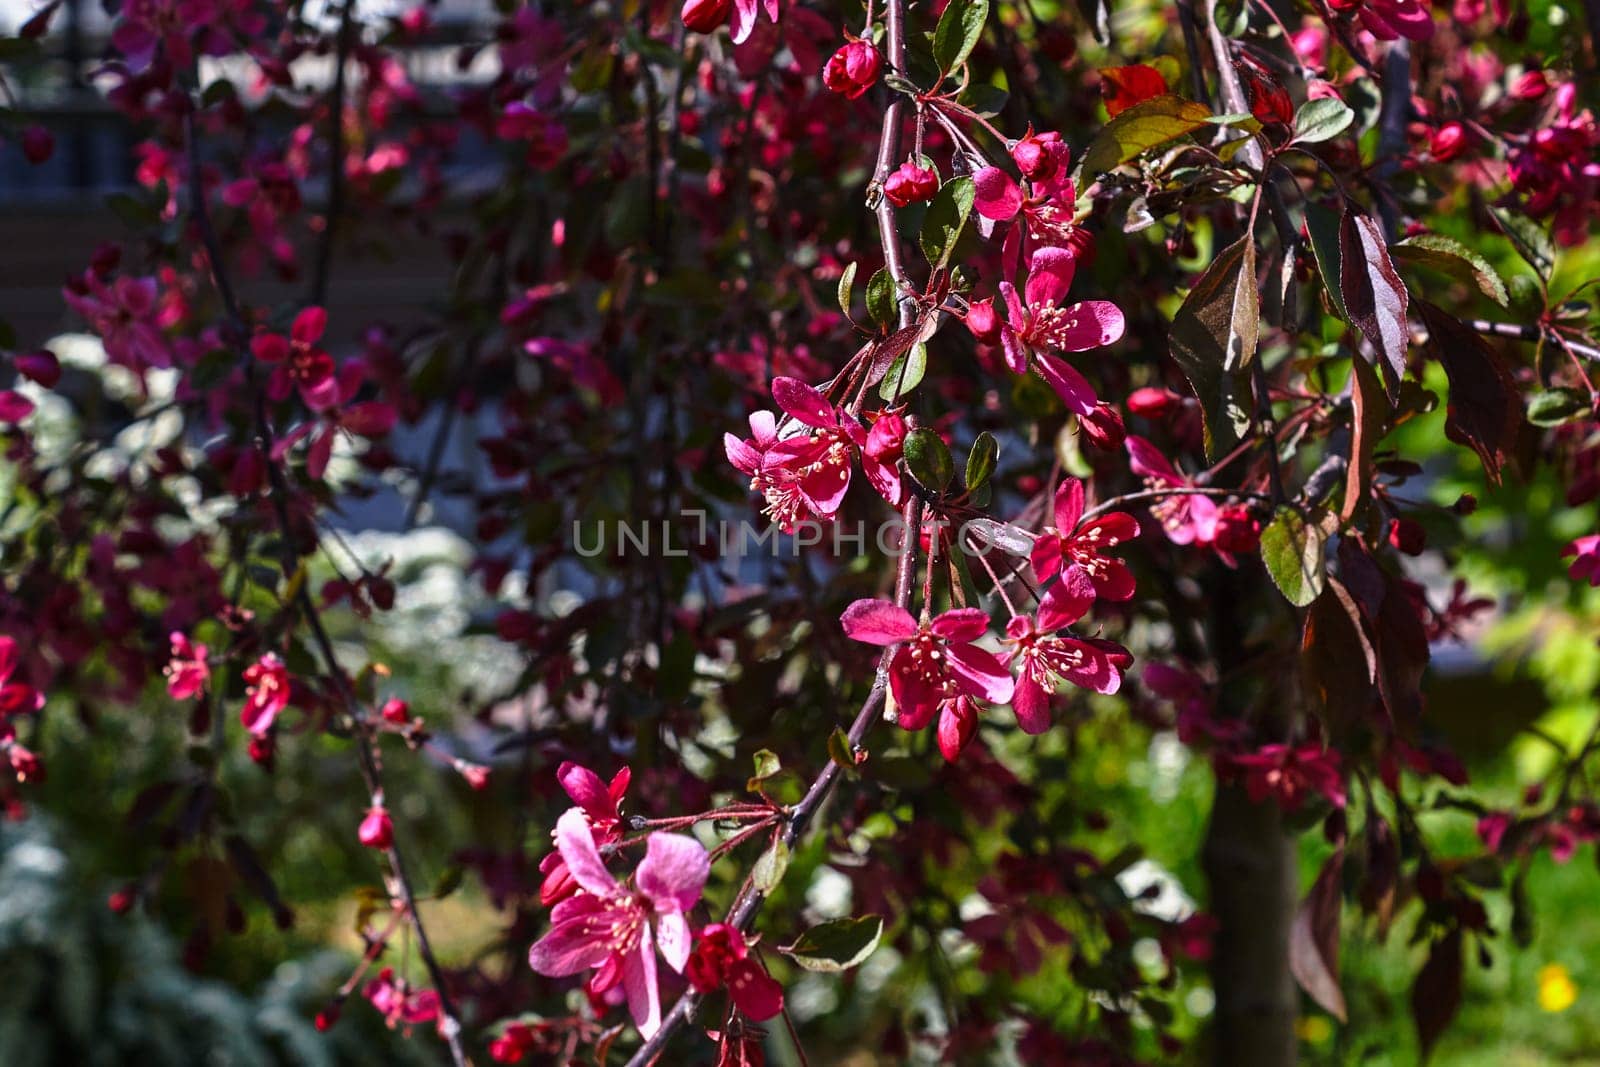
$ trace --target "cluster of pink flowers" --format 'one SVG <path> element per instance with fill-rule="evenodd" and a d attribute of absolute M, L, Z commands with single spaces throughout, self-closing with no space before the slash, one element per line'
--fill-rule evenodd
<path fill-rule="evenodd" d="M 1016 614 L 1006 623 L 1005 660 L 977 644 L 989 630 L 990 617 L 978 608 L 959 608 L 919 620 L 891 601 L 864 599 L 852 603 L 840 618 L 845 634 L 856 641 L 896 649 L 889 665 L 889 683 L 901 727 L 918 731 L 938 719 L 937 741 L 946 760 L 954 760 L 972 739 L 983 704 L 1011 705 L 1021 728 L 1030 735 L 1044 732 L 1051 724 L 1050 705 L 1061 683 L 1105 694 L 1116 693 L 1132 657 L 1124 647 L 1106 639 L 1073 635 L 1066 629 L 1082 620 L 1097 599 L 1126 600 L 1134 593 L 1133 577 L 1121 561 L 1104 553 L 1139 532 L 1137 522 L 1125 513 L 1111 512 L 1084 523 L 1083 483 L 1069 478 L 1056 494 L 1056 525 L 1039 533 L 1031 561 L 1041 581 L 1060 577 L 1043 595 L 1033 616 Z"/>
<path fill-rule="evenodd" d="M 1568 81 L 1556 90 L 1547 123 L 1534 131 L 1510 158 L 1508 174 L 1514 188 L 1523 197 L 1525 211 L 1537 218 L 1552 218 L 1556 237 L 1564 245 L 1578 245 L 1588 239 L 1589 221 L 1596 213 L 1600 195 L 1600 127 L 1590 109 L 1578 110 L 1577 84 Z"/>
<path fill-rule="evenodd" d="M 37 781 L 44 775 L 43 764 L 39 757 L 17 740 L 14 721 L 17 716 L 36 712 L 45 705 L 44 693 L 17 676 L 22 665 L 20 651 L 15 640 L 8 636 L 0 636 L 0 748 L 18 782 Z M 18 803 L 7 801 L 7 808 L 12 812 L 20 810 Z"/>
<path fill-rule="evenodd" d="M 750 415 L 751 438 L 724 434 L 725 452 L 734 467 L 751 478 L 750 487 L 765 498 L 765 513 L 788 533 L 808 514 L 827 520 L 835 516 L 849 488 L 854 464 L 859 461 L 866 477 L 887 503 L 899 504 L 902 489 L 898 465 L 905 434 L 904 420 L 894 411 L 879 411 L 869 432 L 852 414 L 833 406 L 819 391 L 798 379 L 779 377 L 772 382 L 772 395 L 786 417 L 781 421 L 770 412 L 758 411 Z"/>

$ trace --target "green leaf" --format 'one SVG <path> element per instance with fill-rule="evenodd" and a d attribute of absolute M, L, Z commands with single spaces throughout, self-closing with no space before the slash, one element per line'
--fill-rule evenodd
<path fill-rule="evenodd" d="M 1509 295 L 1504 281 L 1487 259 L 1456 240 L 1441 234 L 1421 234 L 1401 241 L 1391 248 L 1391 253 L 1400 260 L 1433 269 L 1476 285 L 1483 293 L 1502 307 L 1509 307 Z"/>
<path fill-rule="evenodd" d="M 752 881 L 756 889 L 764 895 L 770 894 L 781 881 L 788 868 L 790 860 L 790 848 L 780 839 L 774 841 L 771 847 L 760 856 L 752 870 Z"/>
<path fill-rule="evenodd" d="M 951 0 L 941 16 L 934 33 L 933 44 L 934 59 L 942 72 L 948 73 L 960 67 L 966 60 L 978 42 L 989 13 L 989 0 Z"/>
<path fill-rule="evenodd" d="M 932 267 L 938 268 L 946 265 L 956 246 L 973 207 L 975 192 L 973 179 L 963 176 L 944 183 L 927 210 L 919 238 L 923 253 Z"/>
<path fill-rule="evenodd" d="M 747 783 L 747 791 L 758 792 L 761 783 L 779 774 L 782 770 L 780 757 L 768 749 L 760 749 L 753 756 L 754 773 Z"/>
<path fill-rule="evenodd" d="M 942 492 L 950 483 L 954 476 L 953 460 L 947 446 L 935 431 L 927 428 L 918 428 L 907 435 L 904 444 L 904 454 L 908 470 L 921 485 L 936 492 Z"/>
<path fill-rule="evenodd" d="M 1208 126 L 1212 113 L 1206 106 L 1171 94 L 1165 94 L 1137 104 L 1121 112 L 1104 127 L 1085 152 L 1081 166 L 1083 176 L 1090 180 L 1134 158 L 1150 149 Z"/>
<path fill-rule="evenodd" d="M 880 397 L 887 402 L 893 403 L 908 394 L 919 385 L 925 374 L 927 362 L 927 346 L 918 342 L 907 352 L 896 358 L 884 376 L 879 386 Z"/>
<path fill-rule="evenodd" d="M 792 945 L 778 949 L 803 969 L 820 973 L 840 973 L 859 965 L 875 950 L 883 932 L 883 919 L 875 914 L 860 917 L 835 920 L 810 928 Z"/>
<path fill-rule="evenodd" d="M 1340 216 L 1314 202 L 1308 202 L 1306 209 L 1306 221 L 1313 253 L 1326 290 L 1335 312 L 1339 317 L 1348 321 L 1349 315 L 1345 307 L 1340 289 Z"/>
<path fill-rule="evenodd" d="M 1289 602 L 1298 607 L 1308 606 L 1319 595 L 1324 585 L 1326 540 L 1321 529 L 1308 521 L 1296 508 L 1280 504 L 1272 521 L 1262 533 L 1260 542 L 1263 561 L 1273 581 Z"/>
<path fill-rule="evenodd" d="M 1577 389 L 1562 387 L 1544 390 L 1533 395 L 1528 399 L 1527 412 L 1528 421 L 1542 427 L 1556 426 L 1593 410 L 1593 405 L 1589 397 Z"/>
<path fill-rule="evenodd" d="M 998 453 L 998 442 L 990 432 L 982 431 L 975 440 L 967 458 L 964 477 L 966 489 L 970 492 L 986 484 L 995 469 Z"/>
<path fill-rule="evenodd" d="M 869 315 L 874 322 L 885 328 L 891 328 L 898 320 L 896 287 L 892 277 L 886 268 L 880 268 L 869 280 L 866 293 L 867 307 Z"/>
<path fill-rule="evenodd" d="M 837 298 L 838 304 L 846 318 L 850 319 L 853 287 L 858 267 L 858 262 L 852 261 L 844 267 L 839 279 L 837 289 Z"/>
<path fill-rule="evenodd" d="M 1259 299 L 1253 238 L 1248 234 L 1221 252 L 1198 280 L 1174 318 L 1169 337 L 1170 351 L 1192 384 L 1203 408 L 1206 449 L 1209 457 L 1233 442 L 1249 420 L 1238 372 L 1247 367 L 1255 355 L 1259 334 Z"/>
<path fill-rule="evenodd" d="M 831 760 L 843 769 L 854 772 L 858 765 L 856 755 L 848 736 L 842 728 L 836 726 L 828 738 L 827 749 Z"/>
<path fill-rule="evenodd" d="M 1318 143 L 1332 139 L 1346 130 L 1354 120 L 1356 113 L 1337 97 L 1327 97 L 1308 101 L 1299 108 L 1294 119 L 1294 141 L 1303 144 Z"/>
<path fill-rule="evenodd" d="M 1520 255 L 1543 280 L 1547 281 L 1554 267 L 1555 257 L 1555 248 L 1549 236 L 1540 224 L 1524 216 L 1492 205 L 1490 210 L 1502 230 Z"/>

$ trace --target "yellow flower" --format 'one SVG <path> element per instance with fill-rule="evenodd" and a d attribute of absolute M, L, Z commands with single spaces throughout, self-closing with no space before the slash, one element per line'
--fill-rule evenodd
<path fill-rule="evenodd" d="M 1551 1013 L 1558 1013 L 1566 1010 L 1576 1001 L 1577 990 L 1566 968 L 1560 964 L 1548 964 L 1540 969 L 1537 975 L 1539 1004 L 1543 1011 Z"/>

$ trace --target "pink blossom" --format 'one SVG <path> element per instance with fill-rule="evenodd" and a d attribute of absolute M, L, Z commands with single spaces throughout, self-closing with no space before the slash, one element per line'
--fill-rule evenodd
<path fill-rule="evenodd" d="M 808 511 L 824 520 L 835 516 L 850 486 L 853 462 L 858 453 L 870 483 L 892 504 L 900 501 L 901 483 L 895 464 L 905 425 L 895 415 L 890 423 L 881 416 L 873 438 L 852 416 L 832 406 L 818 390 L 797 379 L 781 376 L 772 381 L 772 394 L 789 421 L 781 426 L 770 412 L 759 411 L 748 417 L 752 436 L 744 439 L 725 433 L 724 448 L 731 465 L 751 478 L 750 488 L 765 498 L 764 512 L 786 532 L 792 531 Z"/>
<path fill-rule="evenodd" d="M 1083 618 L 1097 597 L 1091 576 L 1081 565 L 1069 565 L 1042 599 L 1034 617 L 1015 615 L 1007 625 L 1007 644 L 1012 647 L 1008 666 L 1020 667 L 1011 704 L 1024 733 L 1041 734 L 1051 726 L 1050 704 L 1060 680 L 1107 695 L 1119 690 L 1123 674 L 1110 655 L 1100 647 L 1058 632 Z"/>
<path fill-rule="evenodd" d="M 275 401 L 282 401 L 297 387 L 307 407 L 320 412 L 338 401 L 339 386 L 332 357 L 317 344 L 325 331 L 327 316 L 324 309 L 314 306 L 303 309 L 295 318 L 288 337 L 274 333 L 259 333 L 252 339 L 251 349 L 256 358 L 274 367 L 268 386 L 268 395 Z"/>
<path fill-rule="evenodd" d="M 828 89 L 842 95 L 847 99 L 856 99 L 865 93 L 877 80 L 881 66 L 881 55 L 876 47 L 868 40 L 854 39 L 842 46 L 830 57 L 823 71 L 823 82 Z"/>
<path fill-rule="evenodd" d="M 692 938 L 685 914 L 697 903 L 711 866 L 708 853 L 696 840 L 683 835 L 654 833 L 649 838 L 631 890 L 623 887 L 608 871 L 596 847 L 587 816 L 581 809 L 570 809 L 558 820 L 555 837 L 564 862 L 582 891 L 558 903 L 552 912 L 552 929 L 529 949 L 532 969 L 549 977 L 569 976 L 591 968 L 598 970 L 589 983 L 590 994 L 599 994 L 622 984 L 631 1014 L 642 1035 L 649 1038 L 660 1027 L 660 998 L 656 976 L 656 946 L 670 967 L 681 974 L 689 958 Z"/>
<path fill-rule="evenodd" d="M 610 844 L 620 839 L 622 831 L 620 805 L 631 780 L 631 769 L 624 766 L 608 784 L 591 770 L 568 760 L 557 769 L 557 778 L 568 795 L 589 820 L 593 836 L 600 845 Z M 541 903 L 548 907 L 576 891 L 577 885 L 568 871 L 559 849 L 545 857 L 539 868 L 544 876 L 540 892 Z"/>
<path fill-rule="evenodd" d="M 853 602 L 841 616 L 842 627 L 849 638 L 878 646 L 900 645 L 889 665 L 890 686 L 899 712 L 899 725 L 913 731 L 927 726 L 942 703 L 962 695 L 1003 705 L 1011 699 L 1014 683 L 1010 674 L 994 655 L 973 643 L 986 633 L 990 621 L 987 613 L 975 608 L 952 609 L 920 625 L 909 612 L 889 601 L 864 599 Z"/>
<path fill-rule="evenodd" d="M 1109 512 L 1083 522 L 1085 495 L 1083 482 L 1068 477 L 1057 491 L 1054 506 L 1055 525 L 1044 530 L 1037 539 L 1031 557 L 1032 566 L 1041 580 L 1050 578 L 1072 564 L 1080 565 L 1090 576 L 1098 596 L 1115 601 L 1126 601 L 1132 597 L 1136 587 L 1133 576 L 1122 561 L 1105 555 L 1106 551 L 1137 536 L 1140 530 L 1137 520 L 1125 512 Z"/>
<path fill-rule="evenodd" d="M 1124 320 L 1119 308 L 1107 301 L 1086 301 L 1059 307 L 1058 302 L 1068 291 L 1075 272 L 1076 254 L 1067 248 L 1045 247 L 1034 254 L 1022 296 L 1010 282 L 1000 282 L 1000 291 L 1007 307 L 1007 319 L 997 323 L 1002 350 L 1010 370 L 1022 375 L 1032 367 L 1058 394 L 1068 409 L 1079 416 L 1091 415 L 1099 400 L 1087 380 L 1065 360 L 1049 353 L 1086 351 L 1116 342 L 1124 333 Z"/>
<path fill-rule="evenodd" d="M 167 678 L 169 695 L 176 699 L 186 699 L 202 692 L 209 681 L 210 669 L 207 660 L 208 650 L 205 644 L 192 644 L 187 636 L 180 631 L 170 633 L 171 657 L 163 672 Z"/>
<path fill-rule="evenodd" d="M 288 706 L 290 695 L 290 678 L 286 667 L 275 653 L 267 653 L 242 673 L 247 686 L 245 703 L 241 712 L 241 722 L 252 735 L 262 738 L 269 732 L 276 718 Z"/>
<path fill-rule="evenodd" d="M 120 277 L 108 285 L 92 270 L 69 284 L 62 292 L 66 302 L 102 340 L 108 358 L 113 362 L 141 373 L 151 367 L 165 368 L 172 364 L 172 351 L 161 324 L 160 290 L 155 277 Z"/>
<path fill-rule="evenodd" d="M 1228 758 L 1233 766 L 1244 771 L 1247 790 L 1252 801 L 1258 804 L 1270 796 L 1286 811 L 1297 811 L 1310 793 L 1320 794 L 1336 807 L 1345 807 L 1346 793 L 1341 775 L 1339 753 L 1325 749 L 1318 742 L 1306 742 L 1297 745 L 1269 744 L 1252 753 L 1234 755 Z"/>
<path fill-rule="evenodd" d="M 440 1016 L 438 993 L 434 990 L 412 990 L 404 979 L 396 979 L 393 968 L 385 968 L 363 988 L 363 995 L 385 1018 L 389 1027 L 406 1026 L 436 1021 Z"/>
<path fill-rule="evenodd" d="M 20 654 L 16 641 L 8 636 L 0 636 L 0 719 L 8 719 L 13 716 L 36 711 L 43 707 L 45 700 L 44 694 L 25 682 L 12 680 L 20 664 Z"/>
<path fill-rule="evenodd" d="M 722 923 L 712 923 L 698 932 L 695 947 L 684 972 L 691 985 L 698 993 L 707 994 L 725 986 L 737 1009 L 753 1021 L 762 1021 L 777 1015 L 783 1008 L 783 989 L 755 959 L 750 958 L 744 935 L 735 927 Z"/>
<path fill-rule="evenodd" d="M 8 389 L 0 392 L 0 422 L 13 423 L 19 423 L 33 413 L 35 406 L 32 401 L 18 391 Z"/>
<path fill-rule="evenodd" d="M 1161 499 L 1150 505 L 1150 511 L 1160 522 L 1165 533 L 1175 545 L 1209 545 L 1214 540 L 1218 518 L 1218 507 L 1214 501 L 1201 494 L 1178 493 Z M 1181 475 L 1153 444 L 1141 437 L 1130 436 L 1126 442 L 1132 470 L 1141 477 L 1150 490 L 1194 488 L 1194 481 Z"/>
<path fill-rule="evenodd" d="M 1570 556 L 1575 557 L 1568 571 L 1569 577 L 1575 580 L 1586 580 L 1593 586 L 1600 586 L 1600 533 L 1579 538 L 1566 545 L 1561 554 L 1563 558 Z"/>

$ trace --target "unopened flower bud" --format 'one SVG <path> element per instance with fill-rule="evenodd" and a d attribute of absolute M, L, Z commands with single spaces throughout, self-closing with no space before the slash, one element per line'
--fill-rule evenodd
<path fill-rule="evenodd" d="M 1035 182 L 1047 182 L 1057 174 L 1068 161 L 1068 151 L 1059 134 L 1053 131 L 1036 134 L 1031 131 L 1013 146 L 1011 152 L 1012 158 L 1025 178 Z"/>
<path fill-rule="evenodd" d="M 732 7 L 732 0 L 686 0 L 681 10 L 681 19 L 685 27 L 693 32 L 704 33 L 714 32 L 719 26 L 728 21 Z"/>
<path fill-rule="evenodd" d="M 837 50 L 826 63 L 823 73 L 823 82 L 827 88 L 850 99 L 855 99 L 865 93 L 877 80 L 881 67 L 881 55 L 871 42 L 864 40 L 852 40 Z"/>
<path fill-rule="evenodd" d="M 387 849 L 393 842 L 393 830 L 392 821 L 385 807 L 377 805 L 369 809 L 358 828 L 358 840 L 366 847 L 376 849 Z"/>
<path fill-rule="evenodd" d="M 910 161 L 906 161 L 884 183 L 883 191 L 886 197 L 894 206 L 903 208 L 913 203 L 931 200 L 939 189 L 939 179 L 937 171 L 930 167 L 921 167 Z"/>
<path fill-rule="evenodd" d="M 972 302 L 969 306 L 965 320 L 965 324 L 974 337 L 981 342 L 989 344 L 996 343 L 1000 338 L 1000 322 L 991 299 Z"/>

